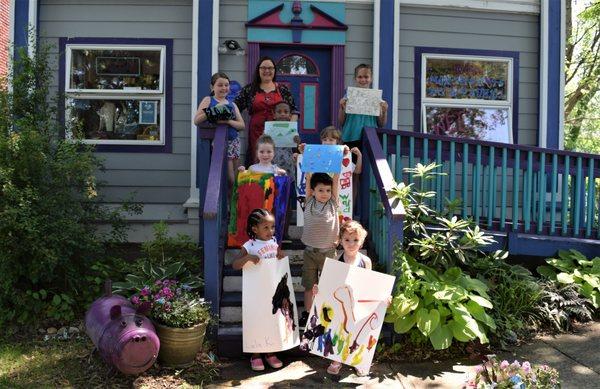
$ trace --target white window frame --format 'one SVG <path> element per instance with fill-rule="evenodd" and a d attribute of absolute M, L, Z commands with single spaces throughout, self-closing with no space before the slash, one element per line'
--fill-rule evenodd
<path fill-rule="evenodd" d="M 454 54 L 443 54 L 423 53 L 421 60 L 421 128 L 421 132 L 428 133 L 426 111 L 427 107 L 473 108 L 508 109 L 509 143 L 514 143 L 513 130 L 513 84 L 514 80 L 513 73 L 513 58 L 509 57 L 483 56 L 462 55 Z M 506 100 L 501 101 L 493 100 L 471 99 L 434 98 L 426 96 L 427 64 L 427 59 L 440 59 L 495 62 L 502 62 L 508 64 L 508 71 L 506 89 Z"/>
<path fill-rule="evenodd" d="M 166 51 L 167 49 L 165 45 L 136 45 L 122 44 L 118 45 L 104 44 L 69 44 L 67 43 L 65 47 L 65 75 L 64 80 L 65 102 L 72 99 L 121 100 L 151 100 L 160 102 L 160 115 L 159 136 L 159 140 L 133 140 L 81 139 L 80 141 L 86 144 L 109 145 L 149 145 L 158 146 L 165 145 L 166 129 L 165 117 L 166 109 L 166 92 L 164 87 L 166 74 Z M 118 50 L 141 51 L 160 51 L 160 63 L 159 86 L 158 90 L 104 89 L 79 89 L 70 87 L 71 80 L 72 58 L 72 50 Z M 65 104 L 65 119 L 68 123 L 70 119 L 70 113 L 68 108 L 68 104 Z M 73 134 L 67 128 L 66 135 L 67 139 L 73 139 Z"/>

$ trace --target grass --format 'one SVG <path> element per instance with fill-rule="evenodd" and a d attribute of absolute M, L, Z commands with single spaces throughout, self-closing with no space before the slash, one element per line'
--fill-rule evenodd
<path fill-rule="evenodd" d="M 85 334 L 68 340 L 53 340 L 43 341 L 42 336 L 35 334 L 0 339 L 0 388 L 52 388 L 57 387 L 88 388 L 109 387 L 113 388 L 200 387 L 214 379 L 218 374 L 217 366 L 209 360 L 205 354 L 199 354 L 195 363 L 189 368 L 178 370 L 162 368 L 156 364 L 142 375 L 136 376 L 126 376 L 112 369 L 105 363 L 97 352 L 92 353 L 93 344 Z"/>

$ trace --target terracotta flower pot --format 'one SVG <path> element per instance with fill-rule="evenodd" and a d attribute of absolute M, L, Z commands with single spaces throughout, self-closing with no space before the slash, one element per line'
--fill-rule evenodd
<path fill-rule="evenodd" d="M 201 323 L 191 327 L 185 328 L 177 328 L 165 326 L 154 321 L 155 328 L 160 341 L 160 348 L 158 358 L 164 366 L 175 367 L 185 367 L 192 364 L 196 355 L 202 346 L 207 326 L 207 323 Z"/>

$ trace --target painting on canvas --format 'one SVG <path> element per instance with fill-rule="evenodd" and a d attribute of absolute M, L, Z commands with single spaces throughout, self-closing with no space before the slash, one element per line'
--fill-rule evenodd
<path fill-rule="evenodd" d="M 346 114 L 359 114 L 371 116 L 380 116 L 380 104 L 382 100 L 382 90 L 374 89 L 351 87 L 347 87 L 347 91 Z"/>
<path fill-rule="evenodd" d="M 358 267 L 327 258 L 318 285 L 318 292 L 315 297 L 300 347 L 309 349 L 311 353 L 367 371 L 370 369 L 387 307 L 387 302 L 393 288 L 395 277 Z"/>
<path fill-rule="evenodd" d="M 305 148 L 303 156 L 303 163 L 302 170 L 307 173 L 309 172 L 340 173 L 342 164 L 344 146 L 340 145 L 326 145 L 308 144 Z"/>
<path fill-rule="evenodd" d="M 298 319 L 296 303 L 290 270 L 288 257 L 280 259 L 264 259 L 257 264 L 247 263 L 242 270 L 242 313 L 243 335 L 243 351 L 250 353 L 271 353 L 290 349 L 299 345 Z"/>

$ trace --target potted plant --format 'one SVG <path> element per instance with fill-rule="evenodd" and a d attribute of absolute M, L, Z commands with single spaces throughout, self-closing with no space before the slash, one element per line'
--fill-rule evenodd
<path fill-rule="evenodd" d="M 202 298 L 192 290 L 190 286 L 173 279 L 158 279 L 151 285 L 146 285 L 131 297 L 131 302 L 137 307 L 139 312 L 148 315 L 154 323 L 161 345 L 158 358 L 165 366 L 176 367 L 182 367 L 189 366 L 194 360 L 197 352 L 201 349 L 207 326 L 210 320 L 210 305 Z"/>
<path fill-rule="evenodd" d="M 484 363 L 475 367 L 475 375 L 467 380 L 465 388 L 489 389 L 495 388 L 500 389 L 556 389 L 561 387 L 559 375 L 557 370 L 546 365 L 532 365 L 527 361 L 521 363 L 516 360 L 511 363 L 505 360 L 500 363 L 494 355 L 488 355 Z"/>

